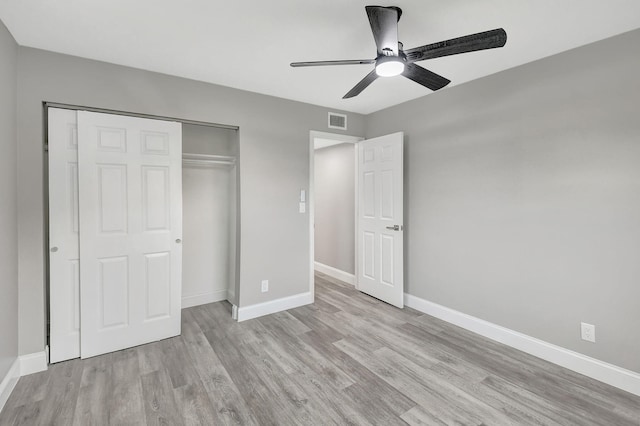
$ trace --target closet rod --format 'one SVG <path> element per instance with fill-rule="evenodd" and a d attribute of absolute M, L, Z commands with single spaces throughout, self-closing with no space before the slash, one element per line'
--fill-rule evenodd
<path fill-rule="evenodd" d="M 189 124 L 234 130 L 239 130 L 238 126 L 225 125 L 223 124 L 207 122 L 155 115 L 129 112 L 125 111 L 90 107 L 52 102 L 45 101 L 44 103 L 45 110 L 50 107 L 53 108 L 57 108 L 73 110 L 79 110 L 102 113 L 135 117 L 179 122 L 185 124 Z"/>
<path fill-rule="evenodd" d="M 195 154 L 183 153 L 182 158 L 183 164 L 198 165 L 202 165 L 204 166 L 214 164 L 235 165 L 236 161 L 235 157 L 218 155 L 202 154 Z"/>

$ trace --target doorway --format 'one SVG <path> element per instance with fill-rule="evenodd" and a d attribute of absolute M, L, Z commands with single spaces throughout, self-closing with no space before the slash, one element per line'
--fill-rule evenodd
<path fill-rule="evenodd" d="M 311 272 L 310 281 L 310 290 L 314 292 L 314 273 L 317 271 L 355 286 L 356 265 L 355 258 L 355 245 L 356 231 L 355 227 L 356 209 L 356 172 L 357 158 L 356 143 L 364 139 L 359 137 L 312 131 L 310 135 L 310 233 Z"/>
<path fill-rule="evenodd" d="M 404 307 L 404 238 L 403 133 L 399 132 L 366 140 L 359 138 L 311 131 L 310 161 L 311 215 L 310 219 L 311 265 L 310 289 L 314 289 L 314 272 L 318 271 L 341 281 L 353 284 L 357 290 L 400 308 Z"/>

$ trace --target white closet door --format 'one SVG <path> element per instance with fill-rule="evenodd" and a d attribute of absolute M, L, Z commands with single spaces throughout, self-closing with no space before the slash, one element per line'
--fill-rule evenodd
<path fill-rule="evenodd" d="M 78 115 L 79 163 L 80 262 L 81 310 L 81 357 L 85 358 L 174 336 L 180 335 L 182 234 L 181 151 L 181 124 L 170 122 L 80 111 Z"/>
<path fill-rule="evenodd" d="M 49 289 L 50 305 L 50 362 L 55 363 L 80 356 L 79 237 L 77 147 L 77 136 L 76 111 L 62 109 L 48 108 L 49 195 L 49 257 L 50 285 Z"/>

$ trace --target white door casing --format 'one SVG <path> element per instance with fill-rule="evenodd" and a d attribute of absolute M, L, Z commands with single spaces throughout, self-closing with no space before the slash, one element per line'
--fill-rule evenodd
<path fill-rule="evenodd" d="M 358 142 L 358 175 L 357 184 L 358 196 L 357 241 L 357 288 L 361 291 L 402 309 L 404 295 L 403 272 L 403 132 L 388 135 Z"/>
<path fill-rule="evenodd" d="M 48 112 L 49 201 L 49 263 L 50 331 L 50 362 L 53 363 L 80 357 L 80 332 L 79 219 L 78 205 L 77 132 L 76 111 L 49 107 Z"/>
<path fill-rule="evenodd" d="M 180 334 L 182 233 L 181 123 L 78 111 L 79 168 L 81 332 L 81 357 L 85 358 L 174 336 Z"/>

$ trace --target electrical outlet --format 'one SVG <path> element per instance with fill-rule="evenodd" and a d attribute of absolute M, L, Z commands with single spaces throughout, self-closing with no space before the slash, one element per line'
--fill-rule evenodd
<path fill-rule="evenodd" d="M 267 280 L 262 280 L 261 285 L 261 291 L 264 292 L 268 292 L 269 288 L 269 281 Z"/>
<path fill-rule="evenodd" d="M 581 323 L 581 337 L 583 340 L 595 343 L 595 326 L 591 324 L 583 323 Z"/>

